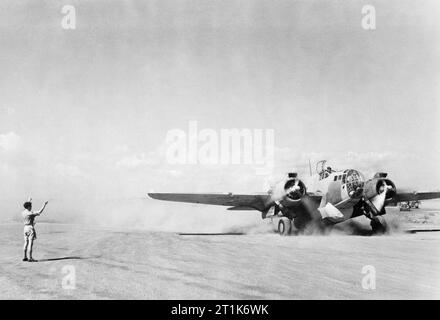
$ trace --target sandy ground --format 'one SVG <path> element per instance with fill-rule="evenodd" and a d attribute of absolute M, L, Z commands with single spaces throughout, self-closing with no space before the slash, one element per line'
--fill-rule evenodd
<path fill-rule="evenodd" d="M 301 236 L 283 237 L 270 233 L 212 236 L 181 235 L 168 232 L 130 231 L 99 229 L 77 225 L 40 223 L 37 227 L 39 237 L 34 256 L 40 261 L 36 263 L 22 262 L 22 226 L 16 223 L 0 224 L 0 298 L 5 299 L 222 299 L 407 299 L 440 299 L 440 232 L 406 233 L 398 230 L 387 236 L 361 236 L 336 233 L 329 236 Z M 404 229 L 431 229 L 437 225 L 438 212 L 420 210 L 402 214 Z M 374 266 L 376 273 L 376 288 L 367 290 L 362 287 L 362 268 L 367 265 Z M 74 274 L 75 282 L 69 281 Z"/>

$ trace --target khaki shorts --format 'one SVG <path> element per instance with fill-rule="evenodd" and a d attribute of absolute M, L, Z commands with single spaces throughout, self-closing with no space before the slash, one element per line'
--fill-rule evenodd
<path fill-rule="evenodd" d="M 38 239 L 37 238 L 36 232 L 33 226 L 27 225 L 24 228 L 24 240 L 27 241 Z"/>

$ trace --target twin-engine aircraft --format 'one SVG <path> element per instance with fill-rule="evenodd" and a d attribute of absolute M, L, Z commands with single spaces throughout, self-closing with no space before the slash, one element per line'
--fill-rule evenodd
<path fill-rule="evenodd" d="M 278 218 L 277 230 L 282 235 L 288 235 L 293 231 L 297 233 L 315 229 L 323 230 L 329 226 L 363 215 L 370 219 L 370 223 L 373 233 L 384 233 L 387 225 L 382 217 L 386 212 L 384 207 L 407 201 L 416 201 L 440 198 L 440 192 L 398 192 L 394 183 L 387 177 L 387 173 L 378 172 L 370 179 L 366 180 L 360 171 L 352 169 L 340 170 L 336 171 L 326 166 L 326 160 L 317 162 L 316 173 L 302 181 L 296 173 L 289 173 L 286 178 L 275 184 L 266 194 L 233 194 L 155 193 L 147 194 L 152 198 L 161 200 L 204 204 L 228 206 L 228 210 L 256 210 L 261 212 L 263 219 L 269 219 Z"/>

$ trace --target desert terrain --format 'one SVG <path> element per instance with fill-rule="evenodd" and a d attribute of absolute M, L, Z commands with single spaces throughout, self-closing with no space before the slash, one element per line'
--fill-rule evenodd
<path fill-rule="evenodd" d="M 392 208 L 386 217 L 392 226 L 390 234 L 379 236 L 364 234 L 352 230 L 368 230 L 368 225 L 361 218 L 353 224 L 336 228 L 328 235 L 315 235 L 282 237 L 263 227 L 249 232 L 244 229 L 231 230 L 225 235 L 197 235 L 170 231 L 132 230 L 128 228 L 108 228 L 82 224 L 40 223 L 36 226 L 38 233 L 34 255 L 38 262 L 32 263 L 22 262 L 22 225 L 17 222 L 6 222 L 0 225 L 0 299 L 397 299 L 440 299 L 440 232 L 439 213 L 437 209 L 429 209 L 427 204 L 420 209 L 404 213 Z M 373 266 L 376 273 L 375 289 L 362 288 L 363 271 L 364 266 Z"/>

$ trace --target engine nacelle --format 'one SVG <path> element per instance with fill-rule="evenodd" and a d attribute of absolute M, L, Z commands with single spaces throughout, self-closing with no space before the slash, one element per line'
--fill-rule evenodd
<path fill-rule="evenodd" d="M 271 192 L 272 194 L 272 200 L 279 204 L 280 204 L 284 207 L 290 207 L 298 205 L 305 194 L 306 196 L 306 187 L 304 183 L 300 179 L 296 178 L 291 178 L 291 177 L 283 181 L 282 181 L 275 185 Z"/>
<path fill-rule="evenodd" d="M 364 195 L 367 199 L 371 199 L 385 191 L 386 195 L 385 199 L 388 201 L 393 199 L 396 194 L 396 188 L 394 183 L 390 179 L 386 178 L 386 174 L 376 174 L 374 178 L 367 181 L 364 186 Z"/>

